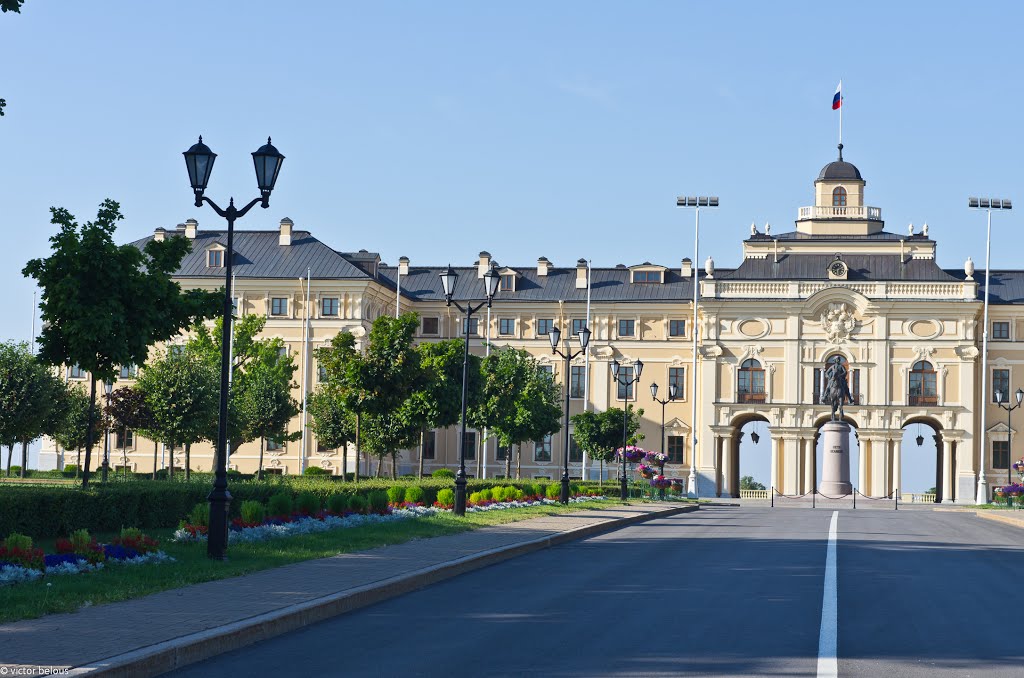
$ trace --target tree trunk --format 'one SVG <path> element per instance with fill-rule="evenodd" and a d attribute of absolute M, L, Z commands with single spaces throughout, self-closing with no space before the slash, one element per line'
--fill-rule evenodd
<path fill-rule="evenodd" d="M 262 480 L 263 476 L 262 474 L 263 468 L 264 455 L 265 443 L 265 437 L 261 437 L 260 442 L 260 451 L 258 467 L 257 474 L 257 480 Z"/>
<path fill-rule="evenodd" d="M 81 472 L 82 456 L 82 451 L 81 447 L 76 447 L 76 468 L 74 477 L 76 480 Z"/>
<path fill-rule="evenodd" d="M 516 468 L 516 480 L 519 480 L 521 477 L 521 444 L 517 445 Z"/>
<path fill-rule="evenodd" d="M 169 461 L 168 470 L 169 468 L 168 479 L 173 481 L 174 475 L 174 446 L 172 443 L 169 450 Z"/>
<path fill-rule="evenodd" d="M 93 442 L 93 431 L 96 412 L 96 379 L 94 374 L 90 374 L 90 401 L 87 420 L 86 450 L 84 464 L 82 470 L 82 487 L 87 489 L 89 480 L 89 468 L 91 461 L 91 457 Z"/>
<path fill-rule="evenodd" d="M 11 469 L 12 459 L 14 447 L 14 443 L 9 445 L 6 469 L 6 476 L 10 477 L 11 473 Z"/>
<path fill-rule="evenodd" d="M 342 481 L 347 481 L 347 461 L 348 441 L 345 441 L 341 447 L 342 455 Z"/>
<path fill-rule="evenodd" d="M 184 448 L 185 450 L 185 479 L 186 481 L 190 480 L 190 472 L 191 468 L 190 459 L 190 454 L 191 442 L 185 444 Z"/>
<path fill-rule="evenodd" d="M 159 443 L 154 440 L 154 454 L 153 458 L 154 460 L 152 478 L 154 480 L 156 480 L 158 467 L 158 459 Z"/>
<path fill-rule="evenodd" d="M 23 439 L 22 444 L 21 466 L 20 475 L 21 479 L 26 477 L 28 460 L 28 450 L 29 442 Z"/>
<path fill-rule="evenodd" d="M 603 486 L 604 464 L 604 462 L 603 457 L 600 461 L 600 467 L 599 486 Z"/>
<path fill-rule="evenodd" d="M 123 468 L 124 478 L 127 479 L 128 475 L 127 450 L 127 428 L 123 426 L 122 431 L 122 448 Z"/>
<path fill-rule="evenodd" d="M 384 461 L 384 457 L 378 457 L 378 462 L 375 477 L 380 479 L 382 476 L 382 472 Z"/>
<path fill-rule="evenodd" d="M 391 476 L 392 480 L 397 480 L 397 454 L 392 452 L 391 457 L 392 464 L 391 467 Z"/>
<path fill-rule="evenodd" d="M 360 433 L 360 415 L 358 412 L 356 416 L 355 457 L 356 455 L 355 464 L 354 482 L 358 484 L 359 480 L 359 467 L 361 462 Z"/>
<path fill-rule="evenodd" d="M 417 475 L 418 479 L 423 477 L 424 465 L 424 458 L 425 438 L 426 428 L 424 427 L 421 431 L 419 451 L 418 470 Z"/>
<path fill-rule="evenodd" d="M 476 478 L 482 478 L 482 467 L 483 455 L 485 448 L 485 442 L 482 437 L 478 434 L 477 438 L 479 442 L 478 445 L 476 464 Z"/>
<path fill-rule="evenodd" d="M 506 456 L 505 473 L 505 479 L 511 479 L 511 467 L 513 452 L 512 446 L 509 445 Z"/>

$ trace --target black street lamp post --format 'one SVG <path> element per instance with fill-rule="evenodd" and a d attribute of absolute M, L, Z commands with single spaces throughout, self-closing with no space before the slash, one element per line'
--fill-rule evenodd
<path fill-rule="evenodd" d="M 446 271 L 440 275 L 447 306 L 455 305 L 458 310 L 465 314 L 464 341 L 464 357 L 462 391 L 461 434 L 459 442 L 460 467 L 455 480 L 455 498 L 454 515 L 464 516 L 466 508 L 466 489 L 465 448 L 468 376 L 468 366 L 470 327 L 471 315 L 485 306 L 490 308 L 494 296 L 498 290 L 499 276 L 494 265 L 483 276 L 486 300 L 475 305 L 469 302 L 464 306 L 452 300 L 457 281 L 458 275 L 449 265 Z"/>
<path fill-rule="evenodd" d="M 585 325 L 578 334 L 580 347 L 579 351 L 574 352 L 569 348 L 570 338 L 566 338 L 567 349 L 564 353 L 557 348 L 561 334 L 556 326 L 549 331 L 549 338 L 553 353 L 565 359 L 565 406 L 564 445 L 563 450 L 564 464 L 563 475 L 561 480 L 560 499 L 561 503 L 568 504 L 570 487 L 569 470 L 569 445 L 570 439 L 569 426 L 570 404 L 570 382 L 571 360 L 587 350 L 591 333 Z"/>
<path fill-rule="evenodd" d="M 661 451 L 667 455 L 665 435 L 665 408 L 668 403 L 674 401 L 677 396 L 677 386 L 674 382 L 669 384 L 669 398 L 663 400 L 657 398 L 659 387 L 655 381 L 650 387 L 652 399 L 656 402 L 662 405 L 661 430 Z"/>
<path fill-rule="evenodd" d="M 221 373 L 218 434 L 216 449 L 215 475 L 212 490 L 208 497 L 210 503 L 207 554 L 210 559 L 225 560 L 228 540 L 228 510 L 231 499 L 227 486 L 226 466 L 227 456 L 227 426 L 230 364 L 229 349 L 232 332 L 232 278 L 234 221 L 244 216 L 257 202 L 264 208 L 269 208 L 269 199 L 285 157 L 272 145 L 269 136 L 267 143 L 252 153 L 260 194 L 241 209 L 236 208 L 232 197 L 227 208 L 223 209 L 204 195 L 216 156 L 200 139 L 184 154 L 191 185 L 195 195 L 195 207 L 201 207 L 204 201 L 228 222 L 225 262 L 225 294 L 222 315 Z"/>
<path fill-rule="evenodd" d="M 105 418 L 104 423 L 105 434 L 104 435 L 104 452 L 103 461 L 101 467 L 101 482 L 106 483 L 108 479 L 110 447 L 110 441 L 109 420 Z M 113 388 L 112 382 L 108 381 L 105 384 L 105 388 L 107 407 L 110 407 L 111 396 Z"/>
<path fill-rule="evenodd" d="M 1018 388 L 1014 395 L 1017 405 L 1011 405 L 1008 401 L 1004 406 L 1003 401 L 1004 395 L 1009 396 L 998 389 L 995 392 L 995 399 L 998 406 L 1007 411 L 1007 434 L 1008 438 L 1007 453 L 1007 462 L 1008 484 L 1012 484 L 1012 477 L 1011 473 L 1012 465 L 1011 460 L 1012 456 L 1010 443 L 1012 434 L 1011 421 L 1011 414 L 1015 409 L 1019 408 L 1024 400 L 1024 390 Z"/>
<path fill-rule="evenodd" d="M 631 373 L 627 378 L 627 370 L 622 368 L 617 360 L 612 360 L 611 367 L 613 379 L 618 385 L 628 387 L 634 384 L 638 384 L 643 370 L 643 362 L 638 358 Z M 628 486 L 626 466 L 626 449 L 628 438 L 628 391 L 627 389 L 624 406 L 623 429 L 622 470 L 620 480 L 620 497 L 622 501 L 628 500 Z"/>

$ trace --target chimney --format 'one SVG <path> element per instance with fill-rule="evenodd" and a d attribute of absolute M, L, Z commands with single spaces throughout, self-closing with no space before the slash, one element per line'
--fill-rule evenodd
<path fill-rule="evenodd" d="M 405 276 L 409 276 L 409 258 L 405 256 L 401 256 L 399 259 L 398 270 L 399 275 Z"/>
<path fill-rule="evenodd" d="M 481 251 L 479 255 L 478 266 L 478 278 L 483 278 L 484 274 L 491 268 L 491 255 L 486 251 Z"/>
<path fill-rule="evenodd" d="M 547 258 L 542 256 L 538 258 L 537 267 L 537 276 L 548 276 L 551 266 L 551 262 Z"/>
<path fill-rule="evenodd" d="M 575 287 L 577 289 L 587 289 L 587 274 L 588 268 L 586 259 L 581 258 L 577 261 Z"/>
<path fill-rule="evenodd" d="M 279 246 L 290 246 L 292 242 L 293 222 L 290 218 L 286 217 L 281 219 L 279 233 Z"/>
<path fill-rule="evenodd" d="M 158 242 L 162 242 L 165 240 L 166 230 L 162 227 L 157 227 L 155 230 L 153 239 Z"/>
<path fill-rule="evenodd" d="M 681 270 L 680 274 L 682 278 L 687 279 L 692 278 L 693 274 L 693 267 L 691 259 L 687 258 L 683 258 L 681 264 Z"/>
<path fill-rule="evenodd" d="M 187 219 L 185 223 L 185 235 L 189 240 L 195 240 L 198 227 L 198 222 L 194 219 Z"/>

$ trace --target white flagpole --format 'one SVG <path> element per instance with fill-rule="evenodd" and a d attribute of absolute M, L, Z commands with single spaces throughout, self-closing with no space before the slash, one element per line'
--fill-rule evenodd
<path fill-rule="evenodd" d="M 839 86 L 840 104 L 839 108 L 840 112 L 839 139 L 839 143 L 842 144 L 843 113 L 843 100 L 844 98 L 842 90 L 842 80 L 840 80 Z"/>
<path fill-rule="evenodd" d="M 584 401 L 583 408 L 584 412 L 589 411 L 590 400 L 589 393 L 589 374 L 590 352 L 588 347 L 584 354 L 585 362 L 584 385 Z M 586 327 L 590 330 L 591 318 L 591 261 L 587 260 L 587 295 L 586 318 Z M 585 450 L 582 450 L 581 477 L 583 481 L 587 481 L 587 455 Z"/>
<path fill-rule="evenodd" d="M 305 459 L 307 451 L 306 441 L 307 437 L 307 397 L 310 374 L 308 349 L 310 334 L 310 308 L 311 268 L 307 268 L 304 310 L 303 341 L 303 349 L 302 364 L 303 368 L 302 381 L 302 403 L 301 424 L 302 428 L 301 447 L 299 454 L 299 471 L 300 475 L 305 471 Z"/>

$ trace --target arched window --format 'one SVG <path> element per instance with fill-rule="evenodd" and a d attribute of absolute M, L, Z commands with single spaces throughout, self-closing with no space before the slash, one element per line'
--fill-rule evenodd
<path fill-rule="evenodd" d="M 908 405 L 937 405 L 937 386 L 936 373 L 931 363 L 927 361 L 919 361 L 914 364 L 910 373 L 908 399 Z"/>
<path fill-rule="evenodd" d="M 765 400 L 765 375 L 760 363 L 755 359 L 747 359 L 742 363 L 738 372 L 737 395 L 737 402 L 742 403 L 754 402 L 762 404 Z"/>
<path fill-rule="evenodd" d="M 843 207 L 847 206 L 847 192 L 845 188 L 841 187 L 836 187 L 833 192 L 833 207 Z"/>
<path fill-rule="evenodd" d="M 836 353 L 828 356 L 823 363 L 827 366 L 833 362 L 838 358 L 843 366 L 847 369 L 847 378 L 848 386 L 852 400 L 852 404 L 860 404 L 861 397 L 860 392 L 860 369 L 850 369 L 847 358 L 843 354 Z M 824 375 L 825 367 L 815 368 L 813 374 L 813 403 L 820 403 L 821 399 L 821 394 L 824 388 Z"/>

